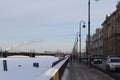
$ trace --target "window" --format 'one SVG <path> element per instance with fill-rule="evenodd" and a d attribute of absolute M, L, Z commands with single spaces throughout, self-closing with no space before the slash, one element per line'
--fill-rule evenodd
<path fill-rule="evenodd" d="M 111 62 L 120 62 L 120 59 L 111 59 Z"/>
<path fill-rule="evenodd" d="M 120 15 L 118 15 L 118 33 L 120 33 Z"/>

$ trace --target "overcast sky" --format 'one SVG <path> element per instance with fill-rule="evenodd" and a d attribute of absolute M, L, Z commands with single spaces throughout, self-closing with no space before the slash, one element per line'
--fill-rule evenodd
<path fill-rule="evenodd" d="M 85 46 L 85 40 L 87 33 L 87 20 L 88 12 L 87 14 L 88 8 L 88 0 L 0 0 L 0 48 L 4 49 L 12 49 L 18 51 L 28 51 L 33 50 L 42 52 L 45 51 L 55 51 L 59 50 L 63 52 L 64 51 L 72 51 L 73 46 L 75 39 L 77 31 L 78 33 L 79 26 L 79 22 L 83 19 L 86 23 L 86 28 L 82 28 L 82 48 L 86 47 Z M 111 14 L 116 9 L 116 5 L 118 0 L 99 0 L 97 3 L 95 0 L 91 0 L 91 34 L 93 34 L 94 33 L 96 28 L 101 27 L 102 22 L 106 19 L 105 18 L 106 14 Z"/>

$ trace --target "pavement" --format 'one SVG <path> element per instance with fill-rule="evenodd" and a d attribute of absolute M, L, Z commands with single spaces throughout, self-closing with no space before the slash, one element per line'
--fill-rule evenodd
<path fill-rule="evenodd" d="M 82 62 L 81 63 L 77 61 L 70 61 L 69 64 L 68 69 L 69 71 L 67 80 L 115 80 L 112 78 L 106 74 L 105 74 L 102 72 L 94 68 L 87 65 L 86 63 Z"/>

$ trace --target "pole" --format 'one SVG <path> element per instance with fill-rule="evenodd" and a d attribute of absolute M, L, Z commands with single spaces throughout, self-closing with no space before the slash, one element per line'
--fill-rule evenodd
<path fill-rule="evenodd" d="M 80 62 L 81 60 L 81 22 L 80 20 L 79 32 L 79 45 L 80 57 Z"/>
<path fill-rule="evenodd" d="M 80 58 L 80 62 L 81 60 L 81 26 L 83 21 L 83 27 L 84 29 L 85 27 L 85 21 L 82 20 L 81 22 L 80 20 L 79 31 L 79 48 Z"/>
<path fill-rule="evenodd" d="M 78 52 L 79 54 L 78 49 L 78 44 L 79 40 L 78 42 L 78 36 L 79 32 L 77 32 L 76 35 L 77 41 L 76 46 L 77 48 L 76 47 L 77 58 L 78 62 L 79 60 L 79 55 Z"/>
<path fill-rule="evenodd" d="M 87 59 L 87 63 L 89 66 L 89 60 L 88 56 L 90 53 L 90 0 L 88 2 L 88 46 Z"/>
<path fill-rule="evenodd" d="M 3 60 L 3 69 L 4 71 L 8 71 L 7 66 L 7 60 Z"/>

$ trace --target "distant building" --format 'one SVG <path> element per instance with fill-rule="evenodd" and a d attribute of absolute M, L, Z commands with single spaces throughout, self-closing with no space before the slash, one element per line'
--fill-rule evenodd
<path fill-rule="evenodd" d="M 96 33 L 94 33 L 91 37 L 91 54 L 94 54 L 103 55 L 103 40 L 102 35 L 103 37 L 102 33 L 102 29 L 98 28 L 96 29 Z"/>
<path fill-rule="evenodd" d="M 88 36 L 87 34 L 86 43 L 86 53 L 88 53 L 88 55 L 94 54 L 93 53 L 93 45 L 92 40 L 92 36 L 90 36 L 90 47 L 89 45 L 89 41 Z"/>

